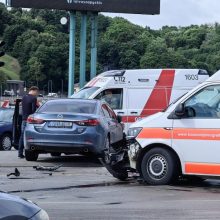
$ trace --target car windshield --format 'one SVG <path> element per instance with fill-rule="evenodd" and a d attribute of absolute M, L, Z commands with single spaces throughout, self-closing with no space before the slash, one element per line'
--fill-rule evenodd
<path fill-rule="evenodd" d="M 10 109 L 10 110 L 3 109 L 5 110 L 1 109 L 0 110 L 0 122 L 12 122 L 13 116 L 14 111 Z"/>
<path fill-rule="evenodd" d="M 166 108 L 161 112 L 164 112 L 168 110 L 168 108 L 177 102 L 179 100 L 185 95 L 188 93 L 184 93 L 184 94 L 177 98 L 167 106 L 167 108 Z"/>
<path fill-rule="evenodd" d="M 98 87 L 86 87 L 82 89 L 78 92 L 72 95 L 71 98 L 83 99 L 87 99 L 100 88 Z"/>
<path fill-rule="evenodd" d="M 94 102 L 76 101 L 78 100 L 72 101 L 74 100 L 70 101 L 60 100 L 62 101 L 50 101 L 45 103 L 38 111 L 38 113 L 61 113 L 80 114 L 94 114 L 96 110 L 96 103 Z"/>

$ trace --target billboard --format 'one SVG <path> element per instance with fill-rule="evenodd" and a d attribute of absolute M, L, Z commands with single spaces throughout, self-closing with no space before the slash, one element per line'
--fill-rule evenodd
<path fill-rule="evenodd" d="M 79 11 L 103 12 L 123 13 L 140 14 L 160 14 L 160 0 L 6 0 L 7 2 L 6 4 L 11 7 L 33 8 L 40 9 L 56 9 L 65 10 L 72 11 L 70 10 Z"/>

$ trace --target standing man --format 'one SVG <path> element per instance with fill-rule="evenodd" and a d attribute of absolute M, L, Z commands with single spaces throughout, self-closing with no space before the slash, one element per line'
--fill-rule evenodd
<path fill-rule="evenodd" d="M 26 125 L 26 123 L 28 116 L 32 114 L 36 111 L 37 107 L 37 97 L 39 92 L 39 88 L 35 86 L 33 86 L 29 89 L 29 93 L 22 98 L 22 121 L 21 134 L 19 142 L 18 157 L 20 158 L 24 158 L 24 153 L 23 155 L 24 147 L 24 133 Z"/>

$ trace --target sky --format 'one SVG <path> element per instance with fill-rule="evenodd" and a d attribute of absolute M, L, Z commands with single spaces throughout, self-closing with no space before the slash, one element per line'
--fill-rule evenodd
<path fill-rule="evenodd" d="M 188 26 L 192 24 L 208 24 L 218 22 L 220 23 L 220 0 L 161 0 L 161 11 L 160 15 L 140 15 L 120 14 L 104 13 L 105 15 L 113 17 L 115 16 L 119 16 L 123 17 L 127 19 L 133 23 L 143 26 L 143 27 L 148 26 L 154 29 L 160 29 L 161 27 L 166 25 L 171 26 Z M 0 0 L 0 2 L 5 2 L 5 0 Z"/>

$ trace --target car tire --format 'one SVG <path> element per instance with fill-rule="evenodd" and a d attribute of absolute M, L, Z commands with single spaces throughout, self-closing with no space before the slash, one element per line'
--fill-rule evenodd
<path fill-rule="evenodd" d="M 51 154 L 52 157 L 57 157 L 61 156 L 61 153 L 57 152 L 54 152 L 52 153 Z"/>
<path fill-rule="evenodd" d="M 166 185 L 177 179 L 178 175 L 178 165 L 177 167 L 178 162 L 174 154 L 174 153 L 169 150 L 162 148 L 157 147 L 150 150 L 145 154 L 141 163 L 141 173 L 144 180 L 147 184 L 154 185 Z"/>
<path fill-rule="evenodd" d="M 7 151 L 11 150 L 12 146 L 12 138 L 10 134 L 4 134 L 0 139 L 0 150 L 3 151 Z"/>
<path fill-rule="evenodd" d="M 114 150 L 111 145 L 110 142 L 109 136 L 108 138 L 107 136 L 105 143 L 104 153 L 103 160 L 106 168 L 115 178 L 120 180 L 123 181 L 127 180 L 128 176 L 128 174 L 127 170 L 124 170 L 126 169 L 122 167 L 121 168 L 119 164 L 117 167 L 111 165 L 110 157 L 108 155 L 112 152 L 114 152 Z"/>
<path fill-rule="evenodd" d="M 38 153 L 34 152 L 35 151 L 25 150 L 25 157 L 27 161 L 37 161 L 38 157 Z"/>

